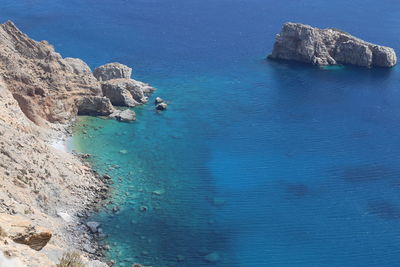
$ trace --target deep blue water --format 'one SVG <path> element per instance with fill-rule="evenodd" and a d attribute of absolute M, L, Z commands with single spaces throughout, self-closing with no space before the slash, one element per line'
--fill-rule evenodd
<path fill-rule="evenodd" d="M 370 41 L 394 47 L 399 53 L 400 33 L 400 5 L 398 1 L 344 0 L 331 1 L 291 0 L 276 1 L 264 0 L 114 0 L 28 1 L 2 0 L 1 20 L 11 19 L 34 39 L 48 39 L 63 56 L 81 57 L 92 67 L 117 60 L 134 68 L 133 77 L 150 83 L 158 89 L 154 96 L 160 96 L 170 101 L 169 110 L 156 115 L 152 103 L 136 109 L 138 121 L 130 125 L 94 118 L 80 118 L 75 137 L 76 149 L 96 155 L 91 162 L 100 172 L 111 174 L 115 182 L 112 203 L 93 218 L 102 222 L 111 249 L 107 256 L 122 266 L 129 266 L 134 262 L 158 266 L 209 266 L 203 256 L 216 251 L 220 257 L 217 266 L 398 266 L 400 261 L 400 75 L 398 67 L 388 70 L 345 67 L 319 68 L 299 64 L 264 61 L 265 57 L 271 50 L 275 35 L 285 21 L 301 22 L 320 27 L 336 27 Z M 120 205 L 121 211 L 114 215 L 110 209 Z"/>

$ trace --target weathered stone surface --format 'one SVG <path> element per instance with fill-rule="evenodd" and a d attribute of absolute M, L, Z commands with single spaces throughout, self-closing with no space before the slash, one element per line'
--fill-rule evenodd
<path fill-rule="evenodd" d="M 109 97 L 112 101 L 114 99 L 118 103 L 123 103 L 124 101 L 128 104 L 125 106 L 130 106 L 131 103 L 133 107 L 134 106 L 146 103 L 148 100 L 147 95 L 156 89 L 145 83 L 131 79 L 113 79 L 102 83 L 103 92 L 105 96 Z M 131 98 L 133 98 L 134 102 L 131 101 Z M 131 97 L 128 96 L 128 91 Z"/>
<path fill-rule="evenodd" d="M 288 22 L 284 24 L 281 32 L 277 35 L 272 53 L 268 58 L 275 59 L 291 60 L 320 65 L 324 65 L 347 64 L 368 67 L 393 67 L 397 62 L 397 58 L 395 52 L 392 48 L 381 46 L 366 42 L 340 30 L 334 29 L 322 29 L 314 28 L 308 25 Z"/>
<path fill-rule="evenodd" d="M 0 25 L 0 75 L 3 79 L 6 86 L 14 95 L 26 116 L 37 124 L 43 124 L 47 121 L 54 122 L 67 122 L 76 115 L 77 111 L 76 100 L 83 96 L 98 95 L 102 94 L 100 84 L 90 71 L 86 64 L 77 59 L 63 59 L 59 54 L 54 51 L 54 48 L 45 41 L 38 42 L 31 39 L 17 28 L 12 22 L 9 21 Z"/>
<path fill-rule="evenodd" d="M 115 80 L 110 80 L 102 83 L 102 89 L 104 96 L 108 97 L 113 105 L 120 106 L 124 106 L 133 107 L 139 105 L 139 102 L 136 101 L 126 86 L 130 83 L 125 79 L 113 79 Z M 143 93 L 142 92 L 142 97 L 144 97 Z"/>
<path fill-rule="evenodd" d="M 118 63 L 109 63 L 98 67 L 93 71 L 93 75 L 100 81 L 105 81 L 113 79 L 120 79 L 118 78 L 130 79 L 132 74 L 132 69 L 125 65 Z"/>
<path fill-rule="evenodd" d="M 122 110 L 116 110 L 112 115 L 111 113 L 110 117 L 114 118 L 119 121 L 122 122 L 128 122 L 135 121 L 136 119 L 136 114 L 134 111 L 127 109 L 127 110 L 120 111 Z"/>
<path fill-rule="evenodd" d="M 81 115 L 104 116 L 107 116 L 113 113 L 115 110 L 110 101 L 107 97 L 93 96 L 87 96 L 89 97 L 84 97 L 80 99 L 79 98 L 78 110 L 78 114 Z"/>
<path fill-rule="evenodd" d="M 52 233 L 48 230 L 44 228 L 35 226 L 29 221 L 17 216 L 13 216 L 5 214 L 0 214 L 0 224 L 6 236 L 13 241 L 17 243 L 26 245 L 33 249 L 38 251 L 42 249 L 48 243 L 52 236 Z"/>
<path fill-rule="evenodd" d="M 81 75 L 90 74 L 91 72 L 91 70 L 89 66 L 82 60 L 78 58 L 64 58 L 64 60 L 72 69 L 75 74 Z"/>

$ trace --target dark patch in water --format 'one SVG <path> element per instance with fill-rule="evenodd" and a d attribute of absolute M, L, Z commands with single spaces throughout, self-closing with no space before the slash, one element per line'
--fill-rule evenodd
<path fill-rule="evenodd" d="M 375 215 L 383 219 L 387 220 L 391 220 L 400 219 L 400 207 L 393 203 L 386 200 L 380 200 L 378 201 L 373 201 L 368 203 L 368 210 L 370 213 Z"/>
<path fill-rule="evenodd" d="M 290 197 L 299 198 L 303 198 L 312 195 L 312 193 L 310 189 L 307 185 L 300 183 L 293 183 L 291 184 L 284 184 L 286 193 Z"/>
<path fill-rule="evenodd" d="M 344 169 L 342 175 L 343 179 L 349 182 L 356 183 L 368 182 L 384 180 L 391 178 L 396 178 L 394 177 L 399 176 L 399 172 L 393 169 L 378 165 L 361 165 L 357 166 L 348 167 Z"/>

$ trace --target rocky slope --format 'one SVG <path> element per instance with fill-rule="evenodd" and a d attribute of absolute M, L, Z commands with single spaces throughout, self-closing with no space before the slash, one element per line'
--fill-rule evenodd
<path fill-rule="evenodd" d="M 129 67 L 116 63 L 110 64 L 102 75 L 98 69 L 95 77 L 86 63 L 79 59 L 63 58 L 46 41 L 36 42 L 23 33 L 11 21 L 0 25 L 0 115 L 0 182 L 0 262 L 12 262 L 3 257 L 17 257 L 23 264 L 29 267 L 55 266 L 64 252 L 71 250 L 79 250 L 90 266 L 105 266 L 94 259 L 99 255 L 94 239 L 83 220 L 93 206 L 106 197 L 107 187 L 104 180 L 91 170 L 89 166 L 76 156 L 55 148 L 51 144 L 55 141 L 65 138 L 68 125 L 77 114 L 111 116 L 121 121 L 129 121 L 135 118 L 134 111 L 128 110 L 123 112 L 115 109 L 108 97 L 103 94 L 102 83 L 116 79 L 122 82 L 139 84 L 135 89 L 135 97 L 127 88 L 129 95 L 139 104 L 150 86 L 130 79 L 131 71 Z"/>
<path fill-rule="evenodd" d="M 80 249 L 76 244 L 91 246 L 91 237 L 87 235 L 83 226 L 79 226 L 76 214 L 84 212 L 89 206 L 98 201 L 99 193 L 105 192 L 106 188 L 101 180 L 91 171 L 90 167 L 82 163 L 79 159 L 72 155 L 54 148 L 45 141 L 55 139 L 58 134 L 56 126 L 48 124 L 49 128 L 40 128 L 27 118 L 22 111 L 3 81 L 0 81 L 0 141 L 0 226 L 2 234 L 0 238 L 0 250 L 9 255 L 18 257 L 28 266 L 52 266 L 67 248 Z M 49 237 L 48 241 L 42 240 L 43 249 L 31 245 L 36 241 L 29 236 L 36 235 L 41 233 L 47 233 L 41 237 Z M 72 219 L 68 224 L 59 214 L 68 213 Z M 23 225 L 17 230 L 12 228 L 19 224 Z M 82 232 L 77 231 L 78 227 L 82 227 Z M 33 235 L 29 234 L 29 229 L 33 230 Z M 39 230 L 42 226 L 48 230 Z M 20 234 L 20 242 L 16 237 Z"/>
<path fill-rule="evenodd" d="M 316 65 L 325 65 L 346 64 L 367 67 L 393 67 L 397 62 L 396 52 L 391 48 L 369 43 L 337 29 L 319 29 L 307 25 L 289 22 L 284 24 L 281 32 L 277 35 L 273 50 L 269 58 L 274 59 L 292 60 L 301 62 L 310 63 Z"/>

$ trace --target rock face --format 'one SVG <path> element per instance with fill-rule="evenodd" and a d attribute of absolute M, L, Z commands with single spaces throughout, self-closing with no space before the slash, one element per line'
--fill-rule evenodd
<path fill-rule="evenodd" d="M 133 107 L 147 102 L 147 96 L 146 98 L 143 91 L 139 83 L 138 85 L 137 82 L 131 79 L 113 79 L 102 83 L 103 94 L 110 99 L 111 103 L 118 106 L 124 106 Z"/>
<path fill-rule="evenodd" d="M 3 77 L 4 82 L 20 105 L 22 110 L 29 119 L 40 125 L 46 121 L 55 122 L 67 122 L 77 114 L 77 100 L 83 96 L 87 96 L 102 95 L 100 84 L 90 71 L 90 69 L 82 60 L 70 58 L 63 59 L 59 54 L 54 51 L 54 48 L 45 41 L 38 42 L 31 39 L 17 28 L 11 21 L 0 25 L 0 76 Z"/>
<path fill-rule="evenodd" d="M 142 82 L 131 79 L 118 78 L 116 79 L 112 79 L 102 82 L 102 89 L 104 96 L 108 97 L 113 105 L 122 106 L 134 107 L 142 104 L 147 103 L 148 99 L 146 95 L 148 95 L 156 89 L 147 84 Z"/>
<path fill-rule="evenodd" d="M 105 81 L 113 79 L 120 79 L 118 78 L 130 79 L 132 74 L 132 69 L 125 65 L 118 63 L 109 63 L 98 67 L 93 71 L 93 75 L 100 81 Z"/>
<path fill-rule="evenodd" d="M 30 248 L 34 250 L 39 251 L 44 247 L 45 247 L 50 240 L 52 236 L 52 234 L 49 230 L 42 227 L 38 227 L 34 225 L 29 221 L 20 217 L 4 214 L 2 214 L 0 220 L 0 225 L 2 229 L 3 234 L 2 238 L 7 239 L 16 243 L 26 245 Z"/>
<path fill-rule="evenodd" d="M 102 116 L 107 116 L 113 113 L 115 110 L 110 101 L 107 97 L 95 96 L 88 96 L 82 98 L 78 100 L 78 114 L 81 115 Z"/>
<path fill-rule="evenodd" d="M 284 24 L 281 33 L 277 34 L 273 50 L 269 58 L 274 59 L 292 60 L 317 65 L 325 65 L 346 64 L 367 67 L 393 67 L 397 62 L 395 51 L 391 48 L 369 43 L 337 29 L 320 29 L 302 24 L 289 22 Z"/>
<path fill-rule="evenodd" d="M 75 230 L 76 223 L 68 224 L 58 215 L 60 211 L 67 212 L 73 216 L 83 211 L 92 203 L 100 201 L 102 191 L 107 189 L 102 181 L 92 172 L 90 168 L 73 155 L 56 149 L 49 145 L 63 130 L 63 125 L 49 124 L 49 127 L 39 127 L 25 116 L 17 102 L 0 77 L 0 221 L 0 251 L 15 258 L 19 258 L 28 267 L 54 266 L 65 250 L 81 250 L 81 245 L 90 244 L 90 240 L 85 237 L 83 232 Z M 53 235 L 46 245 L 51 232 Z"/>

